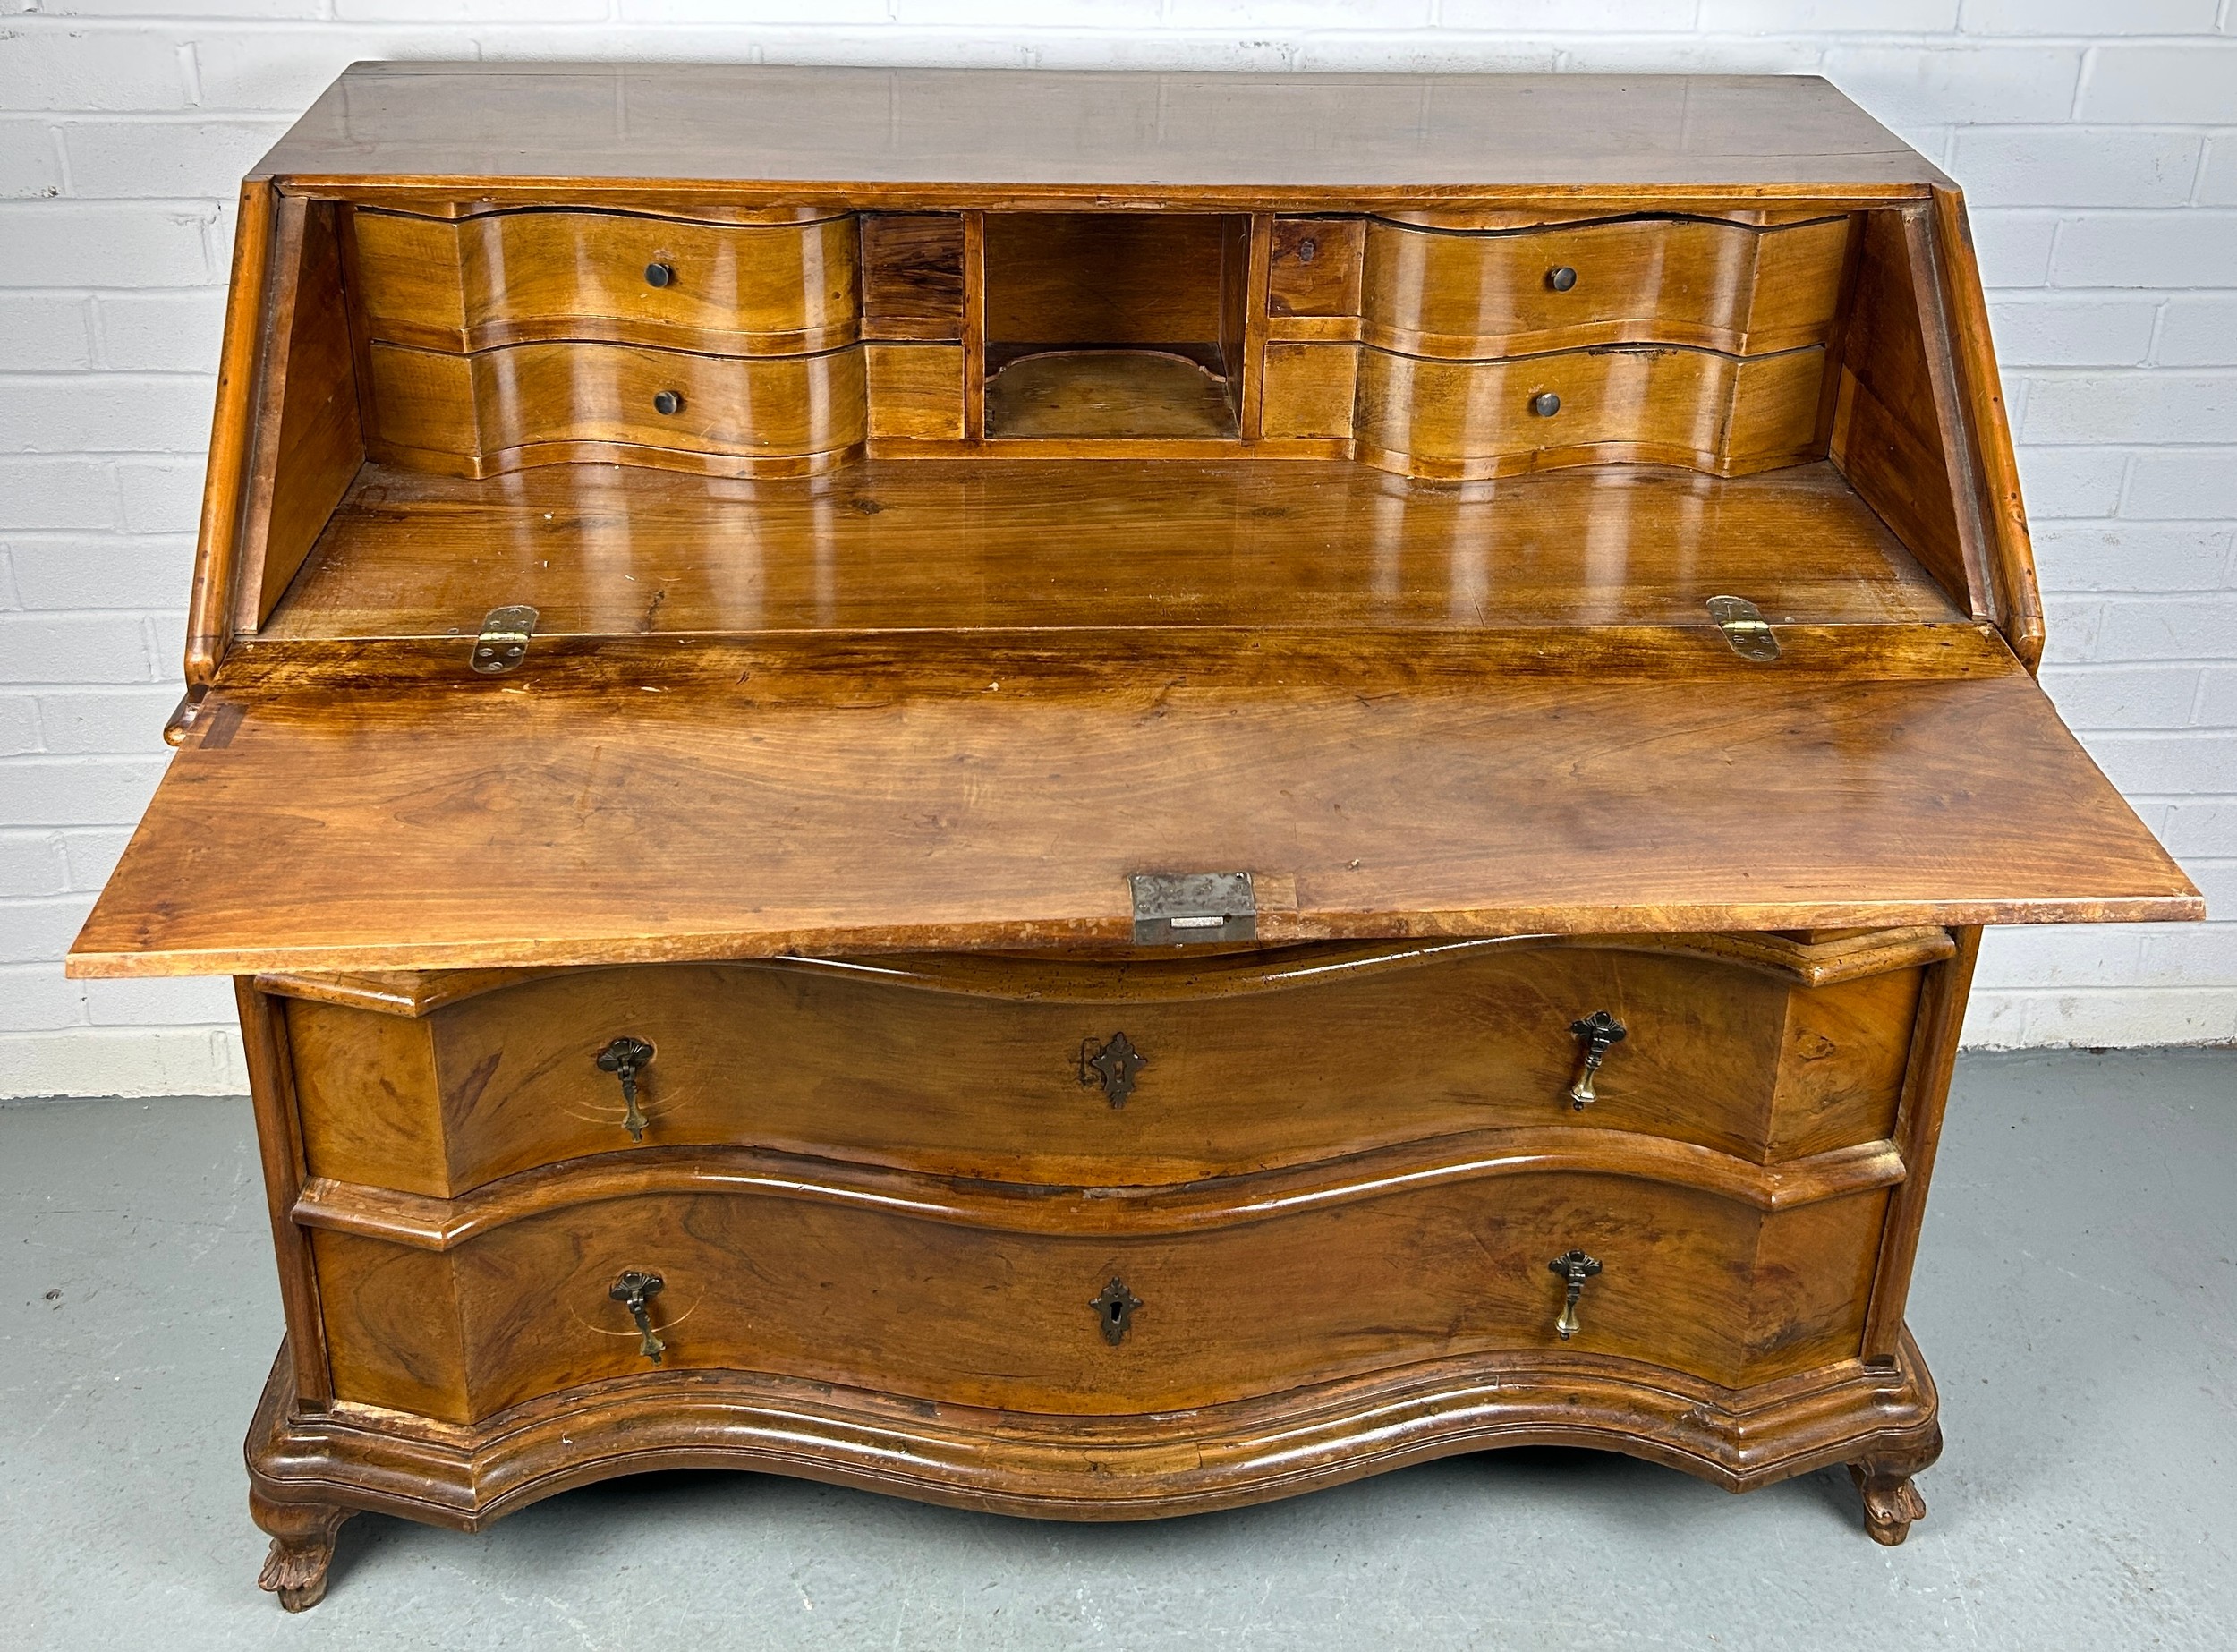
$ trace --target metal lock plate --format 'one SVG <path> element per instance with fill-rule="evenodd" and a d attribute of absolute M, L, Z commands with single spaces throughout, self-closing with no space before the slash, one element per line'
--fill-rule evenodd
<path fill-rule="evenodd" d="M 510 605 L 489 609 L 472 655 L 472 668 L 479 674 L 496 675 L 510 672 L 521 664 L 539 618 L 538 609 L 528 605 Z"/>
<path fill-rule="evenodd" d="M 1246 873 L 1190 873 L 1136 874 L 1131 878 L 1135 944 L 1144 946 L 1201 944 L 1225 941 L 1247 941 L 1256 940 L 1256 901 L 1252 874 Z"/>
<path fill-rule="evenodd" d="M 1765 621 L 1756 605 L 1745 599 L 1726 595 L 1710 597 L 1705 606 L 1737 655 L 1754 662 L 1765 663 L 1779 660 L 1782 649 L 1769 624 Z"/>

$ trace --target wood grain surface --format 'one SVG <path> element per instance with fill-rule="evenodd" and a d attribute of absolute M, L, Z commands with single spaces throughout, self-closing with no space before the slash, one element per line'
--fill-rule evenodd
<path fill-rule="evenodd" d="M 261 361 L 265 382 L 240 525 L 240 601 L 232 624 L 235 634 L 252 633 L 270 611 L 305 559 L 365 460 L 358 387 L 340 274 L 340 243 L 336 207 L 296 200 L 283 201 L 274 255 L 280 275 Z"/>
<path fill-rule="evenodd" d="M 1134 1236 L 1022 1234 L 813 1199 L 741 1192 L 660 1193 L 531 1214 L 439 1253 L 322 1228 L 313 1230 L 338 1397 L 468 1423 L 546 1392 L 649 1368 L 627 1314 L 608 1289 L 625 1268 L 659 1272 L 666 1285 L 651 1307 L 668 1370 L 739 1368 L 853 1384 L 926 1400 L 1047 1413 L 1136 1414 L 1212 1405 L 1442 1355 L 1564 1346 L 1554 1327 L 1563 1293 L 1546 1260 L 1581 1245 L 1605 1265 L 1581 1307 L 1577 1351 L 1611 1351 L 1738 1388 L 1856 1355 L 1885 1190 L 1877 1188 L 1772 1214 L 1705 1193 L 1614 1175 L 1552 1171 L 1508 1179 L 1495 1200 L 1467 1179 L 1207 1230 Z M 1144 1303 L 1121 1344 L 1106 1341 L 1091 1300 L 1116 1276 Z"/>
<path fill-rule="evenodd" d="M 1634 461 L 1681 464 L 1727 476 L 1792 464 L 1812 457 L 1824 353 L 1814 347 L 1751 359 L 1693 349 L 1625 345 L 1482 362 L 1433 360 L 1361 345 L 1354 427 L 1363 461 L 1403 473 L 1450 480 L 1486 479 L 1556 466 Z M 1299 350 L 1345 350 L 1341 345 L 1306 345 Z M 1540 396 L 1555 397 L 1551 413 L 1541 413 Z"/>
<path fill-rule="evenodd" d="M 1370 345 L 1415 355 L 1467 359 L 1629 343 L 1660 343 L 1749 355 L 1824 345 L 1834 317 L 1850 228 L 1843 217 L 1803 225 L 1765 230 L 1695 218 L 1632 218 L 1569 227 L 1478 234 L 1442 233 L 1373 218 L 1365 226 L 1361 336 Z M 1572 284 L 1557 291 L 1550 277 L 1556 268 L 1568 270 Z"/>
<path fill-rule="evenodd" d="M 1268 626 L 1701 624 L 1710 595 L 1744 594 L 1775 623 L 1950 622 L 1961 616 L 1838 473 L 1822 463 L 1728 481 L 1663 466 L 1554 472 L 1469 490 L 1413 484 L 1361 465 L 1270 462 L 988 460 L 872 461 L 844 473 L 837 485 L 686 478 L 632 469 L 535 469 L 492 485 L 376 467 L 365 473 L 262 638 L 447 636 L 474 629 L 496 602 L 526 602 L 539 609 L 539 635 L 1176 625 Z M 871 346 L 873 418 L 888 356 L 938 356 L 943 346 Z"/>
<path fill-rule="evenodd" d="M 637 1081 L 645 1145 L 741 1144 L 1011 1182 L 1178 1181 L 1250 1171 L 1495 1126 L 1559 1125 L 1670 1137 L 1756 1161 L 1785 1160 L 1885 1137 L 1892 1129 L 1918 984 L 1917 967 L 1810 991 L 1743 964 L 1521 940 L 1113 961 L 966 956 L 912 967 L 908 960 L 651 966 L 546 975 L 458 1002 L 423 1022 L 325 1002 L 293 1003 L 288 1026 L 310 1174 L 445 1198 L 538 1164 L 632 1149 L 619 1082 L 596 1061 L 611 1039 L 634 1036 L 656 1052 Z M 1629 1035 L 1605 1056 L 1588 1111 L 1569 1100 L 1580 1050 L 1570 1024 L 1598 1009 L 1615 1015 Z M 1122 1032 L 1145 1060 L 1131 1094 L 1115 1107 L 1082 1060 Z"/>
<path fill-rule="evenodd" d="M 1841 190 L 1865 199 L 1920 196 L 1944 175 L 1820 78 L 1803 76 L 1067 72 L 771 67 L 662 64 L 369 63 L 353 65 L 265 159 L 260 172 L 305 184 L 382 180 L 421 187 L 450 181 L 486 193 L 504 181 L 647 185 L 755 181 L 794 198 L 804 184 L 921 207 L 982 203 L 990 185 L 1063 200 L 1126 186 L 1147 197 L 1175 189 L 1294 205 L 1453 195 L 1555 197 L 1574 192 L 1749 201 Z"/>
<path fill-rule="evenodd" d="M 430 349 L 462 351 L 540 340 L 593 339 L 740 355 L 794 354 L 843 347 L 860 336 L 856 222 L 851 214 L 797 225 L 694 225 L 625 212 L 557 211 L 487 212 L 455 221 L 359 209 L 353 223 L 357 258 L 351 282 L 372 337 Z M 666 285 L 654 286 L 646 274 L 656 264 L 667 273 Z"/>
<path fill-rule="evenodd" d="M 562 342 L 512 345 L 465 355 L 374 343 L 370 354 L 378 458 L 473 476 L 599 456 L 704 456 L 715 466 L 727 460 L 834 458 L 859 446 L 867 430 L 867 389 L 860 345 L 820 354 L 732 358 L 632 345 Z M 662 413 L 655 399 L 665 393 L 680 398 L 675 413 Z"/>
<path fill-rule="evenodd" d="M 246 1456 L 256 1496 L 382 1511 L 472 1531 L 557 1491 L 644 1469 L 720 1467 L 782 1473 L 991 1512 L 1082 1520 L 1127 1520 L 1204 1511 L 1301 1493 L 1453 1453 L 1517 1444 L 1590 1447 L 1624 1452 L 1741 1491 L 1875 1452 L 1908 1451 L 1916 1468 L 1938 1451 L 1937 1394 L 1915 1342 L 1906 1333 L 1886 1361 L 1848 1360 L 1741 1392 L 1604 1354 L 1510 1353 L 1450 1357 L 1174 1417 L 1044 1416 L 917 1402 L 866 1390 L 744 1372 L 655 1374 L 580 1385 L 473 1426 L 455 1426 L 350 1403 L 302 1406 L 284 1346 L 251 1427 Z"/>
<path fill-rule="evenodd" d="M 987 436 L 995 439 L 1235 439 L 1239 432 L 1230 381 L 1184 355 L 1143 349 L 1042 352 L 1015 358 L 986 384 Z"/>
<path fill-rule="evenodd" d="M 80 975 L 642 961 L 919 947 L 1057 945 L 1128 935 L 1127 876 L 1141 870 L 1242 869 L 1295 882 L 1296 909 L 1261 913 L 1265 940 L 2185 917 L 2199 899 L 2000 643 L 1957 634 L 1915 660 L 1912 675 L 1855 680 L 1706 655 L 1695 672 L 1562 672 L 1544 655 L 1555 633 L 1514 633 L 1512 646 L 1541 655 L 1535 674 L 1382 691 L 1363 655 L 1346 685 L 1200 686 L 1153 679 L 1128 693 L 877 688 L 765 703 L 752 680 L 668 692 L 585 694 L 489 682 L 379 695 L 268 690 L 200 720 L 72 952 Z"/>
<path fill-rule="evenodd" d="M 860 215 L 863 323 L 864 337 L 894 341 L 960 342 L 965 297 L 963 220 L 960 214 L 872 214 Z"/>

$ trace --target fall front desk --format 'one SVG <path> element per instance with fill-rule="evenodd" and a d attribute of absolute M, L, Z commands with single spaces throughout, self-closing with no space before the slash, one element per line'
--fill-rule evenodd
<path fill-rule="evenodd" d="M 174 762 L 71 957 L 78 975 L 229 974 L 236 979 L 289 1329 L 247 1443 L 253 1514 L 275 1538 L 262 1581 L 298 1609 L 320 1597 L 341 1520 L 364 1508 L 470 1529 L 571 1485 L 650 1467 L 733 1464 L 1021 1514 L 1112 1520 L 1221 1508 L 1502 1443 L 1599 1444 L 1742 1488 L 1845 1462 L 1875 1538 L 1901 1541 L 1941 1436 L 1903 1304 L 1980 925 L 2199 917 L 2200 898 L 2070 736 L 2033 679 L 2044 630 L 1971 245 L 1955 188 L 1815 79 L 1120 74 L 400 63 L 350 70 L 244 184 Z"/>

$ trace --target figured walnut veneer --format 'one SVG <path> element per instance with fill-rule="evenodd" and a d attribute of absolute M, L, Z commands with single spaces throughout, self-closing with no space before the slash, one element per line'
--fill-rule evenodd
<path fill-rule="evenodd" d="M 1147 1180 L 1178 1182 L 1311 1162 L 1340 1137 L 1355 1152 L 1489 1128 L 1544 1125 L 1577 1061 L 1569 1024 L 1592 1008 L 1611 1009 L 1632 1030 L 1586 1123 L 1698 1145 L 1756 1163 L 1807 1156 L 1888 1137 L 1898 1098 L 1921 967 L 1949 953 L 1944 931 L 1915 932 L 1909 965 L 1816 987 L 1667 941 L 1564 946 L 1523 941 L 1296 948 L 1196 963 L 1156 958 L 1125 967 L 992 958 L 902 957 L 569 971 L 532 977 L 402 1018 L 377 1001 L 299 1000 L 287 1018 L 310 1175 L 447 1198 L 522 1171 L 629 1146 L 617 1085 L 593 1059 L 616 1036 L 640 1037 L 659 1052 L 639 1084 L 647 1145 L 715 1146 L 743 1140 L 935 1173 L 1021 1183 L 1093 1182 L 1116 1155 Z M 1124 1109 L 1084 1105 L 1079 1052 L 1122 1029 L 1150 1060 Z M 1275 1074 L 1283 1104 L 1270 1114 L 1262 1092 Z M 291 995 L 307 989 L 282 975 L 268 988 Z"/>
<path fill-rule="evenodd" d="M 2198 917 L 2199 896 L 2082 752 L 2033 679 L 2043 623 L 1973 253 L 1955 187 L 1820 81 L 1705 77 L 1068 75 L 659 65 L 385 64 L 350 70 L 243 186 L 174 762 L 71 954 L 73 975 L 234 974 L 288 1334 L 248 1441 L 251 1513 L 273 1541 L 259 1582 L 299 1611 L 326 1592 L 342 1521 L 361 1508 L 472 1529 L 547 1494 L 642 1468 L 753 1467 L 1005 1512 L 1104 1520 L 1219 1509 L 1505 1443 L 1602 1445 L 1742 1488 L 1846 1464 L 1876 1541 L 1903 1539 L 1942 1435 L 1904 1308 L 1981 924 Z M 1249 873 L 1249 910 L 1158 913 L 1136 931 L 1137 877 Z"/>

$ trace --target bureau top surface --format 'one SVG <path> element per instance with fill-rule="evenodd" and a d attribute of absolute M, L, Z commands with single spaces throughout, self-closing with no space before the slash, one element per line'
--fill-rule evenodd
<path fill-rule="evenodd" d="M 1270 74 L 1161 72 L 1099 72 L 670 64 L 379 63 L 353 65 L 268 156 L 256 173 L 300 183 L 613 180 L 643 183 L 757 183 L 914 192 L 910 200 L 936 200 L 941 187 L 1084 192 L 1166 188 L 1306 199 L 1321 190 L 1400 195 L 1695 192 L 1746 196 L 1834 191 L 1861 198 L 1917 196 L 1945 176 L 1822 79 L 1804 76 Z"/>

